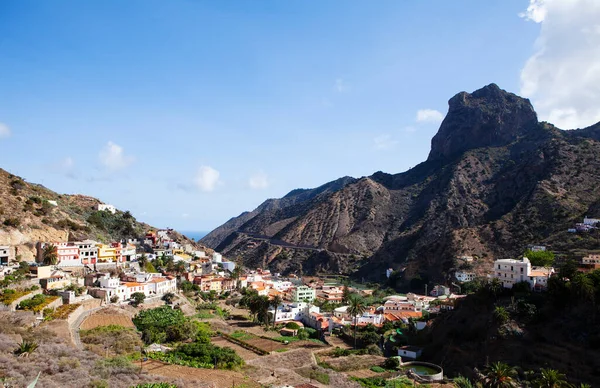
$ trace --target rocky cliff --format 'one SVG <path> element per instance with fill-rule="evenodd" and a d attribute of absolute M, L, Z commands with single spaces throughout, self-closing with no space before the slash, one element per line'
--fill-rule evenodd
<path fill-rule="evenodd" d="M 202 242 L 251 266 L 268 266 L 278 271 L 310 273 L 328 272 L 353 274 L 367 278 L 381 278 L 388 267 L 402 271 L 404 282 L 418 276 L 438 280 L 457 267 L 456 256 L 475 256 L 474 271 L 483 271 L 494 258 L 515 257 L 530 243 L 551 245 L 558 249 L 567 249 L 583 242 L 566 233 L 567 228 L 585 215 L 600 216 L 599 163 L 596 156 L 600 151 L 600 124 L 585 129 L 562 131 L 547 123 L 540 123 L 530 102 L 492 84 L 472 93 L 461 92 L 449 100 L 449 110 L 432 142 L 431 151 L 427 160 L 410 170 L 399 174 L 378 173 L 358 179 L 344 178 L 312 190 L 293 191 L 281 200 L 269 200 L 253 211 L 232 219 L 205 237 Z M 600 248 L 597 239 L 584 237 L 586 248 Z M 292 200 L 298 193 L 305 194 Z"/>
<path fill-rule="evenodd" d="M 102 242 L 108 242 L 128 238 L 140 237 L 147 231 L 154 228 L 149 225 L 139 222 L 128 212 L 117 211 L 115 215 L 105 212 L 97 212 L 97 205 L 103 202 L 96 198 L 80 195 L 61 195 L 40 185 L 27 182 L 22 178 L 0 169 L 0 245 L 8 245 L 15 246 L 21 259 L 31 261 L 34 257 L 36 243 L 40 241 L 72 241 L 90 238 Z M 192 241 L 174 231 L 173 236 L 177 241 L 192 243 Z"/>

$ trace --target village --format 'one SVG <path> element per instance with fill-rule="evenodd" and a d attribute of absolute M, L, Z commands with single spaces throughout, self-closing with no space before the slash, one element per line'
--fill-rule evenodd
<path fill-rule="evenodd" d="M 82 346 L 79 330 L 115 323 L 107 316 L 114 315 L 117 322 L 134 320 L 144 312 L 165 307 L 181 311 L 182 316 L 208 323 L 218 337 L 211 342 L 236 351 L 247 364 L 260 363 L 259 359 L 293 350 L 314 353 L 317 365 L 339 362 L 340 356 L 365 357 L 361 362 L 333 368 L 353 379 L 371 379 L 384 372 L 387 378 L 408 378 L 421 383 L 444 381 L 443 370 L 437 365 L 419 361 L 427 344 L 420 341 L 418 333 L 428 327 L 434 318 L 454 309 L 459 300 L 465 298 L 471 283 L 480 282 L 495 283 L 506 289 L 524 285 L 533 292 L 544 292 L 556 270 L 550 265 L 533 265 L 532 260 L 547 251 L 545 246 L 530 246 L 527 250 L 531 257 L 495 260 L 485 276 L 466 270 L 456 270 L 448 284 L 424 285 L 423 291 L 401 294 L 377 284 L 360 284 L 342 276 L 314 276 L 284 275 L 259 268 L 244 268 L 214 251 L 176 242 L 167 230 L 150 231 L 138 239 L 103 243 L 91 240 L 75 241 L 41 241 L 37 243 L 35 262 L 18 261 L 16 249 L 10 246 L 0 246 L 0 280 L 5 288 L 1 296 L 0 310 L 33 314 L 35 326 L 59 316 L 67 321 L 71 340 L 77 346 Z M 171 343 L 155 335 L 146 340 L 145 363 L 163 362 L 173 348 Z M 274 370 L 267 378 L 254 376 L 259 383 L 280 387 L 306 387 L 306 372 L 278 379 Z M 585 273 L 600 268 L 600 254 L 587 254 L 578 265 L 578 271 Z M 308 372 L 308 380 L 324 383 L 323 371 Z M 468 269 L 475 258 L 465 256 L 456 259 Z M 598 220 L 590 223 L 587 218 L 582 224 L 594 229 Z M 396 271 L 389 267 L 385 275 L 390 279 Z M 110 206 L 102 205 L 102 211 L 115 211 Z"/>

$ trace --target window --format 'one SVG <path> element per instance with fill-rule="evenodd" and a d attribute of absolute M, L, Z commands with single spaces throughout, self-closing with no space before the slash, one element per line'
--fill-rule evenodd
<path fill-rule="evenodd" d="M 501 267 L 502 266 L 498 265 L 498 269 L 501 269 Z"/>
<path fill-rule="evenodd" d="M 522 274 L 524 269 L 522 267 L 521 266 L 520 271 Z"/>
<path fill-rule="evenodd" d="M 511 271 L 515 270 L 514 269 L 512 265 L 511 267 Z"/>

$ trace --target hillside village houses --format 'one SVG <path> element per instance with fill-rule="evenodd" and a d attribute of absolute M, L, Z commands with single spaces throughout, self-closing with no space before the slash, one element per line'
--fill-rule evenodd
<path fill-rule="evenodd" d="M 116 212 L 116 210 L 115 206 L 107 204 L 98 204 L 97 209 L 99 211 L 107 211 L 113 214 L 117 213 Z"/>
<path fill-rule="evenodd" d="M 556 272 L 553 267 L 532 267 L 532 266 L 528 258 L 524 257 L 520 260 L 510 259 L 506 259 L 496 260 L 494 264 L 494 271 L 491 277 L 499 280 L 505 288 L 512 288 L 515 283 L 522 282 L 528 282 L 533 290 L 542 290 L 546 288 L 548 279 Z"/>
<path fill-rule="evenodd" d="M 459 282 L 464 283 L 473 281 L 476 277 L 476 274 L 472 272 L 458 271 L 455 272 L 455 277 Z"/>
<path fill-rule="evenodd" d="M 0 246 L 0 265 L 4 265 L 5 266 L 9 264 L 11 260 L 11 247 L 9 246 Z"/>

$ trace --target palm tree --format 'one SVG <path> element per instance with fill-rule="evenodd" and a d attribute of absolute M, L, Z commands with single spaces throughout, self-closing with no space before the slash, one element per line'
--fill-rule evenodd
<path fill-rule="evenodd" d="M 362 315 L 366 310 L 366 306 L 363 299 L 357 294 L 353 294 L 348 297 L 349 306 L 347 311 L 349 315 L 353 318 L 354 322 L 354 347 L 356 350 L 356 339 L 357 321 L 357 317 Z"/>
<path fill-rule="evenodd" d="M 483 383 L 484 387 L 489 388 L 514 388 L 518 386 L 517 379 L 516 381 L 517 373 L 515 368 L 505 363 L 497 362 L 487 366 L 484 374 Z"/>
<path fill-rule="evenodd" d="M 231 273 L 231 277 L 236 281 L 235 285 L 236 291 L 239 287 L 239 279 L 242 273 L 242 268 L 240 265 L 236 265 Z"/>
<path fill-rule="evenodd" d="M 186 270 L 185 264 L 183 261 L 179 261 L 174 264 L 174 271 L 179 275 L 183 274 Z"/>
<path fill-rule="evenodd" d="M 19 357 L 27 357 L 32 353 L 38 348 L 38 344 L 36 342 L 23 340 L 13 352 L 13 353 Z"/>
<path fill-rule="evenodd" d="M 47 265 L 56 265 L 58 262 L 58 256 L 57 247 L 52 244 L 48 244 L 44 247 L 43 252 L 43 263 Z"/>
<path fill-rule="evenodd" d="M 474 386 L 472 382 L 467 378 L 459 375 L 459 376 L 454 379 L 453 382 L 455 387 L 458 388 L 474 388 Z"/>
<path fill-rule="evenodd" d="M 277 311 L 278 306 L 282 304 L 283 302 L 281 296 L 277 295 L 270 301 L 270 306 L 274 307 L 275 311 L 273 317 L 273 328 L 275 328 L 276 317 Z"/>
<path fill-rule="evenodd" d="M 566 381 L 566 376 L 558 371 L 553 369 L 540 369 L 541 375 L 535 382 L 537 387 L 542 388 L 562 388 L 570 386 Z"/>

